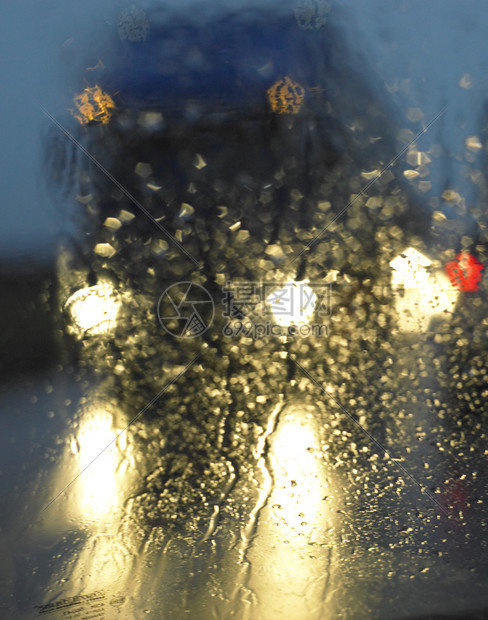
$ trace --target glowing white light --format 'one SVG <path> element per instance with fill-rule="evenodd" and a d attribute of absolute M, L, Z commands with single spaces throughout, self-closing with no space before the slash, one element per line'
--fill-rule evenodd
<path fill-rule="evenodd" d="M 79 290 L 70 297 L 66 303 L 66 308 L 69 312 L 72 320 L 72 326 L 75 332 L 80 333 L 100 334 L 107 333 L 115 327 L 117 318 L 121 304 L 111 285 L 105 282 L 102 282 L 97 285 L 85 288 Z"/>
<path fill-rule="evenodd" d="M 393 270 L 392 275 L 392 285 L 402 286 L 406 288 L 410 288 L 425 287 L 429 286 L 429 275 L 427 268 L 431 265 L 431 261 L 413 248 L 409 248 L 389 263 Z"/>
<path fill-rule="evenodd" d="M 77 455 L 81 472 L 80 479 L 82 490 L 78 497 L 84 514 L 99 517 L 109 512 L 117 502 L 117 469 L 119 461 L 118 450 L 113 442 L 117 435 L 112 426 L 112 420 L 109 414 L 98 411 L 83 422 L 76 437 L 71 444 L 72 452 Z"/>
<path fill-rule="evenodd" d="M 273 314 L 276 324 L 283 326 L 298 325 L 304 325 L 309 323 L 312 318 L 316 303 L 316 296 L 312 289 L 308 286 L 307 281 L 290 281 L 285 284 L 283 288 L 272 291 L 268 296 L 266 301 Z"/>
<path fill-rule="evenodd" d="M 284 618 L 303 619 L 320 616 L 311 614 L 311 610 L 320 609 L 323 599 L 323 575 L 327 573 L 327 579 L 332 581 L 329 551 L 324 543 L 330 535 L 325 533 L 334 525 L 335 513 L 331 499 L 330 475 L 326 480 L 325 465 L 318 438 L 313 415 L 304 411 L 291 409 L 282 413 L 274 431 L 267 434 L 266 442 L 268 446 L 267 459 L 261 463 L 263 486 L 267 501 L 261 505 L 257 533 L 253 535 L 252 548 L 246 555 L 252 569 L 248 583 L 256 595 L 263 612 L 262 618 Z"/>
<path fill-rule="evenodd" d="M 392 284 L 395 296 L 394 300 L 399 322 L 399 327 L 402 332 L 421 332 L 427 329 L 431 319 L 435 316 L 449 316 L 454 311 L 459 293 L 451 284 L 446 274 L 440 271 L 433 273 L 428 270 L 433 263 L 426 257 L 413 248 L 409 248 L 389 263 L 392 268 Z"/>
<path fill-rule="evenodd" d="M 321 491 L 322 476 L 316 454 L 318 448 L 315 434 L 310 425 L 304 425 L 303 421 L 291 420 L 282 425 L 278 430 L 272 442 L 272 451 L 270 457 L 273 467 L 273 473 L 275 481 L 275 488 L 273 494 L 273 503 L 280 505 L 279 513 L 286 523 L 287 536 L 295 537 L 301 532 L 310 530 L 310 526 L 316 521 L 322 498 Z M 304 514 L 308 523 L 308 528 L 302 525 L 305 519 Z"/>

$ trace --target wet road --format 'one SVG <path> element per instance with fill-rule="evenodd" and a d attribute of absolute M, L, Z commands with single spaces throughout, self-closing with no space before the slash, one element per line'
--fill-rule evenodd
<path fill-rule="evenodd" d="M 174 511 L 175 527 L 146 522 L 153 512 L 162 512 L 153 492 L 145 493 L 141 481 L 147 486 L 164 449 L 157 427 L 143 420 L 130 430 L 41 514 L 41 510 L 106 444 L 115 431 L 110 427 L 114 407 L 99 401 L 87 385 L 48 377 L 32 382 L 30 390 L 3 389 L 3 433 L 9 432 L 14 450 L 4 455 L 3 496 L 8 495 L 16 520 L 1 525 L 11 531 L 2 554 L 3 585 L 13 593 L 6 617 L 35 618 L 35 605 L 79 595 L 104 594 L 84 602 L 84 612 L 75 617 L 89 617 L 90 605 L 105 610 L 102 617 L 287 618 L 406 618 L 429 614 L 481 609 L 487 605 L 485 584 L 486 576 L 486 482 L 482 462 L 487 442 L 478 429 L 464 429 L 462 438 L 456 432 L 457 420 L 444 418 L 419 395 L 420 404 L 403 411 L 392 406 L 385 436 L 389 458 L 353 429 L 341 429 L 339 408 L 318 393 L 277 402 L 255 443 L 253 456 L 236 478 L 230 464 L 221 494 L 213 503 L 203 502 L 186 514 Z M 418 367 L 418 359 L 403 354 L 395 363 L 407 372 Z M 424 377 L 435 399 L 435 375 Z M 4 426 L 14 413 L 16 421 L 15 431 Z M 424 358 L 431 354 L 425 344 L 419 349 Z M 413 396 L 407 378 L 405 394 Z M 49 615 L 63 618 L 64 609 Z M 39 424 L 30 422 L 34 411 Z M 46 385 L 55 389 L 46 395 Z"/>

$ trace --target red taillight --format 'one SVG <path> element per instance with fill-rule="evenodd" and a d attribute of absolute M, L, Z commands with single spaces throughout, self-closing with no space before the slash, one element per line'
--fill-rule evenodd
<path fill-rule="evenodd" d="M 481 275 L 484 265 L 480 263 L 477 259 L 468 252 L 465 251 L 458 254 L 455 260 L 446 264 L 445 268 L 448 275 L 453 286 L 461 290 L 468 292 L 474 292 L 478 290 L 480 285 Z"/>

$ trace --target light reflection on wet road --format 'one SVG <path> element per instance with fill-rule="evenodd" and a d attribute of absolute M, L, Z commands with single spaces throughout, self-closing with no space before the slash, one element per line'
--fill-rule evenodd
<path fill-rule="evenodd" d="M 147 608 L 154 617 L 179 617 L 184 608 L 188 617 L 324 619 L 331 618 L 406 617 L 435 609 L 439 612 L 480 607 L 487 603 L 482 580 L 484 560 L 483 528 L 473 500 L 483 501 L 481 480 L 465 479 L 464 500 L 458 485 L 453 504 L 442 498 L 446 480 L 455 477 L 456 471 L 473 472 L 473 460 L 482 445 L 465 446 L 475 454 L 453 461 L 450 454 L 442 450 L 450 421 L 441 421 L 419 396 L 419 402 L 402 413 L 394 407 L 386 435 L 388 451 L 423 485 L 439 490 L 434 496 L 447 507 L 449 518 L 395 467 L 395 463 L 357 445 L 356 455 L 346 461 L 338 446 L 344 439 L 335 433 L 333 406 L 319 407 L 298 401 L 279 405 L 247 471 L 223 501 L 221 515 L 213 535 L 205 540 L 203 528 L 198 540 L 186 530 L 185 515 L 180 515 L 180 532 L 168 537 L 160 527 L 145 528 L 131 513 L 131 502 L 126 503 L 126 514 L 119 512 L 128 496 L 136 492 L 137 482 L 130 483 L 124 461 L 131 464 L 132 479 L 152 469 L 144 454 L 130 453 L 136 449 L 129 430 L 126 442 L 96 464 L 84 481 L 82 476 L 37 521 L 32 518 L 38 508 L 78 470 L 84 440 L 103 410 L 101 402 L 81 405 L 82 414 L 73 430 L 78 446 L 73 455 L 72 442 L 67 442 L 61 454 L 41 474 L 24 515 L 15 525 L 16 536 L 7 543 L 13 562 L 10 570 L 2 563 L 11 586 L 22 595 L 24 614 L 17 608 L 16 617 L 31 617 L 33 605 L 49 602 L 55 595 L 64 597 L 105 589 L 107 602 L 116 595 L 125 594 L 124 613 L 137 617 Z M 107 511 L 96 516 L 90 510 L 92 496 L 83 494 L 89 481 L 91 491 L 105 493 Z M 395 363 L 405 370 L 405 394 L 409 394 L 408 372 L 419 366 L 410 353 L 403 353 Z M 9 402 L 28 416 L 25 394 L 6 393 L 2 397 L 2 408 Z M 19 460 L 29 456 L 21 435 L 22 449 L 10 457 L 10 467 L 22 470 Z M 15 579 L 28 566 L 40 568 L 21 586 Z M 14 505 L 24 502 L 25 486 L 13 491 Z M 436 391 L 434 374 L 426 372 L 424 387 Z M 73 386 L 57 386 L 57 400 L 73 392 Z M 24 476 L 32 476 L 36 461 L 26 460 Z M 52 405 L 46 395 L 35 406 L 46 409 Z M 225 508 L 231 503 L 243 506 L 241 515 Z M 50 557 L 51 575 L 46 582 L 45 557 Z M 208 526 L 213 515 L 209 507 L 202 506 Z M 425 346 L 419 348 L 425 358 L 428 353 Z M 401 403 L 402 387 L 395 396 Z M 470 508 L 458 505 L 462 499 Z"/>

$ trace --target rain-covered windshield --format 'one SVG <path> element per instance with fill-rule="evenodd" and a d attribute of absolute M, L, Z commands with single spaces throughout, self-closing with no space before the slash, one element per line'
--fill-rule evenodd
<path fill-rule="evenodd" d="M 336 619 L 479 618 L 488 616 L 487 516 L 488 353 L 486 159 L 488 139 L 485 100 L 488 14 L 480 3 L 360 0 L 286 0 L 282 2 L 116 2 L 32 5 L 20 0 L 2 24 L 8 95 L 2 103 L 5 120 L 4 206 L 0 261 L 3 294 L 0 489 L 4 499 L 1 517 L 1 619 L 33 618 L 321 620 Z"/>

